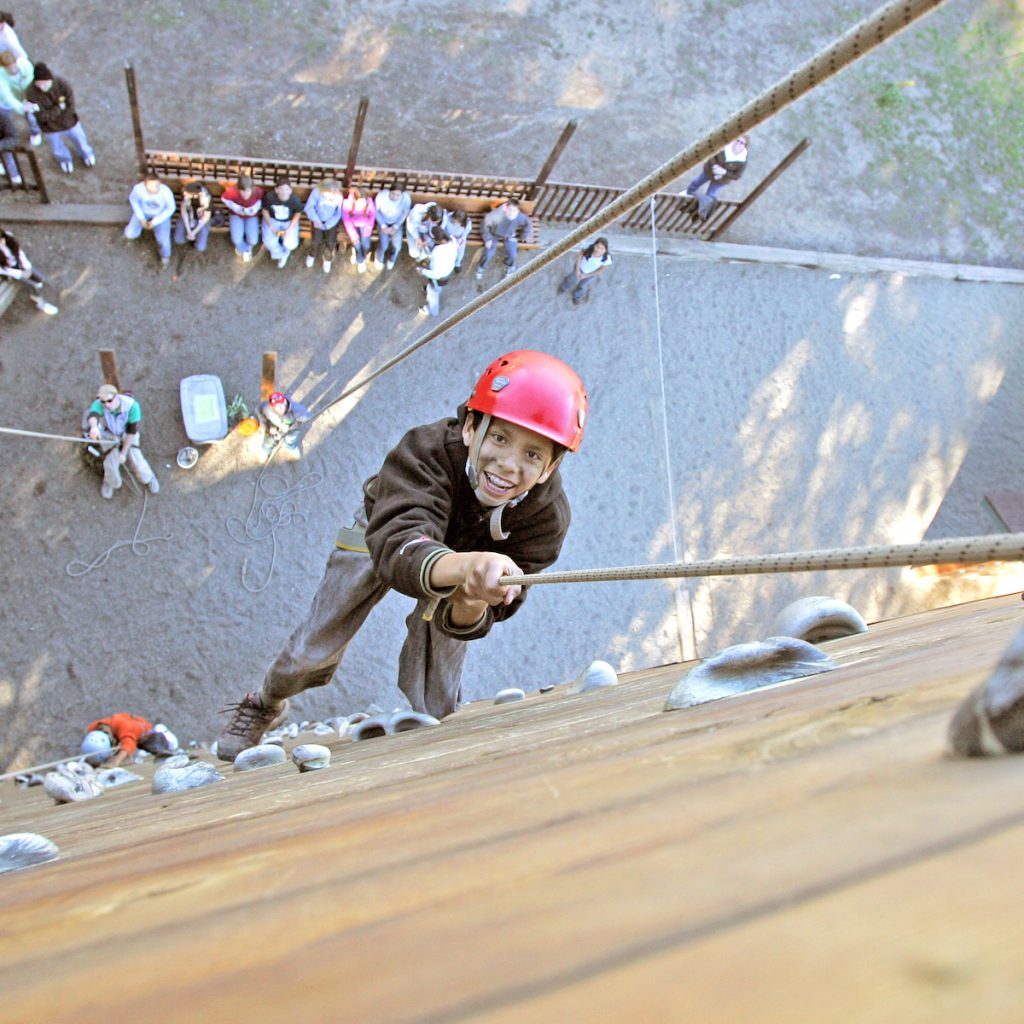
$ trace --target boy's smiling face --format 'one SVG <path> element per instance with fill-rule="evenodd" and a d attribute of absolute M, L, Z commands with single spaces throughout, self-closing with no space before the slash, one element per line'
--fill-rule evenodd
<path fill-rule="evenodd" d="M 547 480 L 556 467 L 553 442 L 539 433 L 497 418 L 492 417 L 483 440 L 477 464 L 479 482 L 475 493 L 484 506 L 497 506 L 520 496 L 537 484 Z M 462 429 L 463 439 L 468 448 L 472 448 L 477 429 L 472 424 L 473 417 L 469 414 Z"/>

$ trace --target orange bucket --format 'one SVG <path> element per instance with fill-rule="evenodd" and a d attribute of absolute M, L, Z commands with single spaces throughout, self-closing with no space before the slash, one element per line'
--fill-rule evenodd
<path fill-rule="evenodd" d="M 239 422 L 237 429 L 242 436 L 246 437 L 254 435 L 259 429 L 259 420 L 253 417 L 247 417 Z"/>

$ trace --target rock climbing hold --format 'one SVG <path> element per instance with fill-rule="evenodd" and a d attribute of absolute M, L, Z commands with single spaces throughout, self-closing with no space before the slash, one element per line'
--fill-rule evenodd
<path fill-rule="evenodd" d="M 351 739 L 355 742 L 386 736 L 389 731 L 388 716 L 378 715 L 364 718 L 352 726 L 350 731 Z"/>
<path fill-rule="evenodd" d="M 142 776 L 120 767 L 108 769 L 100 769 L 96 774 L 96 779 L 104 789 L 112 788 L 144 780 Z"/>
<path fill-rule="evenodd" d="M 21 832 L 0 836 L 0 873 L 5 873 L 56 859 L 60 853 L 56 844 L 41 835 L 29 832 Z"/>
<path fill-rule="evenodd" d="M 852 606 L 841 600 L 825 596 L 812 596 L 800 599 L 785 606 L 775 619 L 772 628 L 772 635 L 793 637 L 814 644 L 866 632 L 868 628 L 863 618 Z"/>
<path fill-rule="evenodd" d="M 234 772 L 244 772 L 286 762 L 287 756 L 282 746 L 276 744 L 268 743 L 248 748 L 240 752 L 234 762 Z"/>
<path fill-rule="evenodd" d="M 503 689 L 496 694 L 493 701 L 495 705 L 517 702 L 525 699 L 525 692 L 521 689 L 512 687 Z"/>
<path fill-rule="evenodd" d="M 225 779 L 213 764 L 200 760 L 190 762 L 187 755 L 178 755 L 168 759 L 155 771 L 152 781 L 152 793 L 157 794 L 172 793 L 196 788 Z"/>
<path fill-rule="evenodd" d="M 58 804 L 84 801 L 103 795 L 104 788 L 96 778 L 92 769 L 88 764 L 76 763 L 60 765 L 55 771 L 47 773 L 44 778 L 44 789 Z"/>
<path fill-rule="evenodd" d="M 569 695 L 616 685 L 618 681 L 617 675 L 613 667 L 608 663 L 602 660 L 595 660 L 583 670 L 578 675 L 567 691 Z"/>
<path fill-rule="evenodd" d="M 325 768 L 330 764 L 331 752 L 328 747 L 317 744 L 302 744 L 294 748 L 291 757 L 301 773 Z"/>
<path fill-rule="evenodd" d="M 401 710 L 393 713 L 388 722 L 388 733 L 397 733 L 415 730 L 420 728 L 436 726 L 440 724 L 439 720 L 431 715 L 410 710 Z"/>
<path fill-rule="evenodd" d="M 950 725 L 949 740 L 953 752 L 962 756 L 987 756 L 1024 751 L 1024 628 L 1015 634 L 991 676 L 965 698 L 955 713 Z"/>
<path fill-rule="evenodd" d="M 831 670 L 836 667 L 834 662 L 820 650 L 803 640 L 782 636 L 728 647 L 690 670 L 673 688 L 664 707 L 666 711 L 685 708 L 755 689 Z"/>

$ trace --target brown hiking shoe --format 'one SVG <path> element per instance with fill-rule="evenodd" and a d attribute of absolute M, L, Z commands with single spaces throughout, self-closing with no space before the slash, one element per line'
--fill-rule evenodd
<path fill-rule="evenodd" d="M 217 757 L 224 761 L 233 762 L 239 753 L 248 748 L 259 745 L 265 733 L 282 723 L 287 715 L 288 700 L 277 703 L 265 703 L 258 691 L 245 694 L 241 701 L 224 709 L 233 713 L 231 719 L 217 739 Z"/>

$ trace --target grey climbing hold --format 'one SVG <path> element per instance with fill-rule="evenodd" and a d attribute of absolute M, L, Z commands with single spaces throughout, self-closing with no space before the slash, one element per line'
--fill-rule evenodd
<path fill-rule="evenodd" d="M 152 781 L 152 793 L 159 794 L 178 792 L 196 788 L 225 779 L 213 764 L 200 760 L 190 762 L 188 755 L 178 755 L 168 759 L 155 771 Z"/>
<path fill-rule="evenodd" d="M 331 752 L 328 747 L 317 744 L 302 744 L 294 748 L 291 757 L 301 773 L 325 768 L 330 764 Z"/>
<path fill-rule="evenodd" d="M 616 685 L 618 681 L 617 675 L 613 667 L 608 663 L 602 660 L 595 660 L 582 670 L 568 689 L 568 694 L 575 694 Z"/>
<path fill-rule="evenodd" d="M 47 773 L 44 778 L 44 789 L 58 804 L 84 801 L 103 795 L 104 789 L 96 777 L 90 765 L 77 763 L 60 765 L 55 771 Z"/>
<path fill-rule="evenodd" d="M 388 716 L 379 715 L 364 718 L 352 726 L 350 731 L 351 739 L 355 742 L 381 737 L 389 734 L 389 723 Z"/>
<path fill-rule="evenodd" d="M 282 746 L 271 743 L 267 743 L 248 748 L 240 752 L 234 762 L 234 771 L 239 772 L 249 771 L 286 762 L 287 756 Z"/>
<path fill-rule="evenodd" d="M 336 729 L 331 725 L 324 722 L 318 722 L 313 729 L 314 734 L 320 736 L 330 735 L 333 736 L 337 735 Z"/>
<path fill-rule="evenodd" d="M 388 733 L 395 733 L 405 732 L 427 727 L 433 727 L 441 724 L 438 719 L 428 714 L 409 710 L 401 710 L 393 713 L 388 722 Z"/>
<path fill-rule="evenodd" d="M 807 642 L 794 638 L 777 636 L 761 641 L 739 644 L 726 648 L 690 670 L 673 688 L 664 707 L 666 711 L 686 708 L 739 693 L 831 670 L 836 665 L 826 654 Z"/>
<path fill-rule="evenodd" d="M 107 789 L 129 784 L 139 781 L 144 781 L 142 776 L 120 767 L 108 769 L 100 769 L 96 774 L 96 779 L 103 788 Z"/>
<path fill-rule="evenodd" d="M 814 644 L 866 632 L 868 628 L 863 618 L 852 606 L 841 600 L 825 596 L 812 596 L 800 599 L 789 604 L 777 615 L 772 627 L 772 635 L 793 637 Z"/>
<path fill-rule="evenodd" d="M 981 756 L 1020 752 L 1024 751 L 1024 628 L 1015 634 L 991 676 L 965 698 L 955 713 L 950 725 L 949 739 L 953 752 L 962 756 Z"/>
<path fill-rule="evenodd" d="M 0 873 L 5 873 L 56 859 L 60 853 L 56 844 L 41 835 L 29 832 L 21 832 L 0 836 Z"/>
<path fill-rule="evenodd" d="M 43 785 L 44 780 L 43 776 L 36 773 L 27 773 L 15 775 L 15 785 L 21 788 L 26 788 Z"/>
<path fill-rule="evenodd" d="M 521 689 L 512 687 L 503 689 L 496 694 L 493 700 L 495 705 L 517 702 L 525 699 L 525 692 Z"/>

